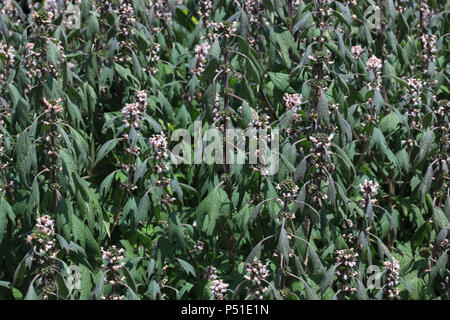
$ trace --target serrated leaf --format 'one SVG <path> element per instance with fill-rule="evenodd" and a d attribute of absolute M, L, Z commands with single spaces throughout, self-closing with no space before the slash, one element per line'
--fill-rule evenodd
<path fill-rule="evenodd" d="M 330 123 L 329 110 L 328 104 L 328 100 L 323 92 L 322 92 L 318 103 L 317 108 L 318 115 L 320 120 L 324 121 L 326 125 L 329 125 Z"/>
<path fill-rule="evenodd" d="M 194 267 L 189 263 L 181 259 L 177 259 L 177 260 L 180 264 L 182 268 L 186 271 L 187 274 L 192 274 L 195 278 L 196 274 Z"/>

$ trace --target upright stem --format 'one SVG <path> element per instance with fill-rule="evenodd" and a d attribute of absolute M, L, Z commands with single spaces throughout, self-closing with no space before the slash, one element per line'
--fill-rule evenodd
<path fill-rule="evenodd" d="M 292 0 L 289 0 L 288 3 L 288 7 L 289 23 L 289 27 L 290 33 L 292 33 L 293 25 L 293 19 L 292 4 Z"/>
<path fill-rule="evenodd" d="M 424 28 L 423 17 L 422 6 L 423 0 L 419 0 L 419 15 L 420 25 L 420 29 L 423 30 Z"/>
<path fill-rule="evenodd" d="M 282 272 L 281 277 L 281 281 L 280 286 L 282 290 L 285 286 L 285 277 L 284 272 L 285 266 L 284 255 L 285 254 L 281 253 L 280 264 L 280 268 Z M 282 227 L 283 229 L 286 223 L 286 218 L 283 218 L 282 225 Z M 287 202 L 285 198 L 285 203 L 284 207 L 285 212 L 287 209 Z"/>
<path fill-rule="evenodd" d="M 385 58 L 384 54 L 385 38 L 385 23 L 381 23 L 381 28 L 378 34 L 379 34 L 380 40 L 380 57 L 382 61 L 382 65 L 384 68 Z M 385 104 L 387 101 L 387 94 L 386 89 L 385 80 L 386 79 L 382 78 L 382 91 L 384 102 Z M 383 0 L 379 0 L 379 6 L 381 10 L 381 20 L 384 20 L 385 17 Z"/>

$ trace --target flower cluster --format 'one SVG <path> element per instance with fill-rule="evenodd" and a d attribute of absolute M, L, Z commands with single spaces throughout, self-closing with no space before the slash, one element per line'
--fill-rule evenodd
<path fill-rule="evenodd" d="M 315 12 L 316 14 L 315 25 L 316 23 L 317 28 L 324 29 L 330 28 L 331 24 L 330 23 L 330 18 L 332 17 L 333 11 L 330 7 L 326 8 L 326 4 L 324 2 L 326 1 L 319 1 L 319 6 Z M 325 38 L 322 33 L 321 35 L 318 39 L 320 43 L 324 43 L 325 42 Z M 317 40 L 317 38 L 314 39 Z"/>
<path fill-rule="evenodd" d="M 226 300 L 226 294 L 229 284 L 225 283 L 222 279 L 215 279 L 211 281 L 210 287 L 211 293 L 213 296 L 214 300 Z"/>
<path fill-rule="evenodd" d="M 423 2 L 422 1 L 421 6 L 419 9 L 422 15 L 422 22 L 424 27 L 427 27 L 429 24 L 431 19 L 435 14 L 434 9 L 430 9 L 429 5 Z"/>
<path fill-rule="evenodd" d="M 44 143 L 44 151 L 48 158 L 48 162 L 46 165 L 45 170 L 50 176 L 51 180 L 50 189 L 56 190 L 59 189 L 59 185 L 57 183 L 55 173 L 62 170 L 62 167 L 58 156 L 59 152 L 57 141 L 62 137 L 57 125 L 62 121 L 61 113 L 62 115 L 63 108 L 61 105 L 61 99 L 53 100 L 48 101 L 46 98 L 43 98 L 43 102 L 45 106 L 44 112 L 45 116 L 42 120 L 42 123 L 50 128 L 43 133 Z"/>
<path fill-rule="evenodd" d="M 63 111 L 63 109 L 61 105 L 60 104 L 62 100 L 61 99 L 57 99 L 54 103 L 49 102 L 46 98 L 43 98 L 43 101 L 46 107 L 47 108 L 43 111 L 46 113 L 53 114 L 57 114 Z"/>
<path fill-rule="evenodd" d="M 235 0 L 234 2 L 240 10 L 246 12 L 250 25 L 257 28 L 266 25 L 270 25 L 270 23 L 266 16 L 264 8 L 264 4 L 262 0 Z M 250 36 L 248 40 L 250 44 L 254 44 L 256 40 L 254 36 Z M 260 30 L 253 30 L 256 32 L 260 33 Z M 256 35 L 259 36 L 261 35 Z"/>
<path fill-rule="evenodd" d="M 201 76 L 205 69 L 206 64 L 207 60 L 207 56 L 210 49 L 210 46 L 208 42 L 205 42 L 200 45 L 196 45 L 195 50 L 194 48 L 195 52 L 196 65 L 192 70 L 195 75 Z"/>
<path fill-rule="evenodd" d="M 356 59 L 358 59 L 364 50 L 360 45 L 356 45 L 351 48 L 351 52 L 352 56 Z"/>
<path fill-rule="evenodd" d="M 43 295 L 43 299 L 47 300 L 51 294 L 53 296 L 56 289 L 56 283 L 54 280 L 54 271 L 57 267 L 57 255 L 59 251 L 57 250 L 56 245 L 54 225 L 55 225 L 54 221 L 49 215 L 45 215 L 36 219 L 36 229 L 32 234 L 27 236 L 26 241 L 33 246 L 33 250 L 34 254 L 31 258 L 32 261 L 36 261 L 38 269 L 37 270 L 40 281 L 38 283 L 38 292 Z"/>
<path fill-rule="evenodd" d="M 126 38 L 133 34 L 132 24 L 136 21 L 135 18 L 135 11 L 132 5 L 131 1 L 124 0 L 123 2 L 118 9 L 114 10 L 114 11 L 117 15 L 119 17 L 120 29 L 122 35 Z M 123 42 L 123 45 L 126 45 L 126 42 Z"/>
<path fill-rule="evenodd" d="M 438 51 L 436 47 L 436 36 L 433 34 L 422 34 L 421 39 L 423 59 L 424 62 L 433 62 L 435 59 L 435 53 Z"/>
<path fill-rule="evenodd" d="M 372 81 L 372 82 L 368 84 L 369 89 L 372 90 L 379 88 L 380 84 L 378 83 L 377 79 L 381 77 L 381 69 L 383 66 L 382 60 L 378 58 L 374 55 L 371 55 L 373 56 L 369 58 L 366 63 L 366 67 L 369 71 L 373 71 L 375 77 Z"/>
<path fill-rule="evenodd" d="M 172 13 L 167 3 L 167 1 L 159 0 L 152 0 L 152 5 L 154 9 L 154 13 L 156 18 L 162 20 L 166 23 L 170 25 L 172 22 Z"/>
<path fill-rule="evenodd" d="M 357 4 L 357 0 L 346 0 L 342 3 L 344 3 L 344 5 L 346 5 L 350 7 L 351 6 L 357 6 L 358 2 Z"/>
<path fill-rule="evenodd" d="M 375 197 L 378 193 L 379 184 L 375 183 L 371 180 L 369 180 L 365 179 L 363 184 L 358 185 L 361 193 L 362 193 L 364 197 L 360 202 L 360 207 L 365 208 L 367 204 L 367 200 L 368 202 L 369 198 L 373 205 L 377 203 L 377 199 L 375 199 Z"/>
<path fill-rule="evenodd" d="M 147 50 L 147 61 L 150 65 L 149 64 L 145 70 L 144 68 L 144 72 L 148 70 L 151 74 L 154 74 L 159 70 L 155 67 L 151 65 L 155 64 L 158 61 L 160 60 L 159 54 L 160 48 L 160 44 L 156 42 L 155 42 L 151 44 Z"/>
<path fill-rule="evenodd" d="M 443 118 L 447 116 L 448 117 L 450 117 L 450 101 L 448 100 L 439 100 L 441 101 L 436 101 L 439 107 L 434 110 L 434 113 L 437 115 Z"/>
<path fill-rule="evenodd" d="M 221 110 L 222 102 L 221 97 L 219 93 L 216 93 L 212 112 L 214 116 L 213 117 L 213 122 L 214 124 L 218 123 L 221 119 L 221 118 L 219 115 L 219 111 Z M 223 130 L 223 126 L 220 128 L 222 132 Z"/>
<path fill-rule="evenodd" d="M 327 149 L 331 147 L 333 138 L 334 138 L 334 135 L 332 134 L 329 136 L 325 134 L 319 133 L 314 136 L 310 136 L 309 139 L 312 143 L 311 147 L 311 151 L 318 151 L 322 150 L 326 148 Z"/>
<path fill-rule="evenodd" d="M 253 116 L 253 120 L 249 123 L 249 129 L 254 130 L 255 134 L 254 138 L 256 139 L 257 137 L 256 135 L 258 130 L 267 130 L 271 128 L 269 120 L 270 120 L 270 117 L 266 115 L 259 115 L 252 109 Z M 267 137 L 264 142 L 260 140 L 260 143 L 269 143 L 271 140 L 271 138 L 268 134 Z"/>
<path fill-rule="evenodd" d="M 124 117 L 124 121 L 125 127 L 133 127 L 136 129 L 140 129 L 141 125 L 141 120 L 143 119 L 144 115 L 147 105 L 147 95 L 145 91 L 146 90 L 142 90 L 137 93 L 133 103 L 126 104 L 124 108 L 122 109 L 122 113 Z"/>
<path fill-rule="evenodd" d="M 27 46 L 27 52 L 25 56 L 24 63 L 27 70 L 27 77 L 32 79 L 33 78 L 39 78 L 41 75 L 41 71 L 38 66 L 39 66 L 39 60 L 41 55 L 40 52 L 36 51 L 35 48 L 35 44 L 33 43 L 28 43 Z"/>
<path fill-rule="evenodd" d="M 111 291 L 107 296 L 102 295 L 102 300 L 121 300 L 125 299 L 125 296 L 119 293 L 116 287 L 122 283 L 126 279 L 117 272 L 125 266 L 123 254 L 125 249 L 121 248 L 119 249 L 114 245 L 113 245 L 106 250 L 102 246 L 100 248 L 104 262 L 101 267 L 105 270 L 106 277 L 105 278 L 105 284 L 111 285 Z"/>
<path fill-rule="evenodd" d="M 379 184 L 377 183 L 375 183 L 371 180 L 369 180 L 365 179 L 363 184 L 361 184 L 360 183 L 359 188 L 362 194 L 366 197 L 373 197 L 377 195 L 378 193 Z"/>
<path fill-rule="evenodd" d="M 199 7 L 198 14 L 201 19 L 202 17 L 204 22 L 206 26 L 207 28 L 209 24 L 209 20 L 208 20 L 211 15 L 213 6 L 213 2 L 210 0 L 199 0 L 198 3 Z"/>
<path fill-rule="evenodd" d="M 420 105 L 421 101 L 420 95 L 423 87 L 426 83 L 422 82 L 422 80 L 414 78 L 411 78 L 407 80 L 408 88 L 408 92 L 412 97 L 412 102 L 414 106 Z"/>
<path fill-rule="evenodd" d="M 283 200 L 284 199 L 293 199 L 297 196 L 299 188 L 291 179 L 287 179 L 279 183 L 276 187 L 276 189 L 280 191 Z"/>
<path fill-rule="evenodd" d="M 64 8 L 59 4 L 57 0 L 46 0 L 43 7 L 44 10 L 51 13 L 53 17 L 57 17 L 59 15 L 60 9 Z"/>
<path fill-rule="evenodd" d="M 444 281 L 441 282 L 441 285 L 444 292 L 444 296 L 448 299 L 450 298 L 450 281 L 449 276 L 446 276 L 444 280 Z"/>
<path fill-rule="evenodd" d="M 293 109 L 293 125 L 285 130 L 288 136 L 292 136 L 296 137 L 300 136 L 301 132 L 301 126 L 297 124 L 302 121 L 302 116 L 300 112 L 301 110 L 302 99 L 302 95 L 300 94 L 293 94 L 285 93 L 284 97 L 283 95 L 283 100 L 288 111 Z"/>
<path fill-rule="evenodd" d="M 401 140 L 401 144 L 406 146 L 409 147 L 417 146 L 418 145 L 417 140 L 410 138 L 409 139 L 403 140 Z"/>
<path fill-rule="evenodd" d="M 1 15 L 8 16 L 11 20 L 19 22 L 21 22 L 19 11 L 17 8 L 17 4 L 15 3 L 11 0 L 6 0 L 2 7 L 1 6 L 0 13 Z"/>
<path fill-rule="evenodd" d="M 55 258 L 57 252 L 55 247 L 56 243 L 54 236 L 55 236 L 54 225 L 54 220 L 48 215 L 44 215 L 36 220 L 36 231 L 30 235 L 27 236 L 27 242 L 33 246 L 34 251 L 39 257 L 36 261 L 41 265 L 45 264 L 49 260 L 47 259 Z M 32 259 L 35 260 L 35 258 Z"/>
<path fill-rule="evenodd" d="M 399 292 L 398 288 L 399 282 L 399 274 L 400 266 L 398 261 L 394 258 L 392 258 L 392 262 L 390 261 L 385 261 L 384 264 L 385 268 L 384 277 L 385 284 L 383 290 L 389 299 L 399 299 Z"/>
<path fill-rule="evenodd" d="M 200 252 L 199 253 L 203 251 L 204 249 L 204 242 L 200 241 L 196 241 L 198 242 L 194 245 L 194 249 L 198 251 L 196 252 Z"/>
<path fill-rule="evenodd" d="M 206 273 L 209 279 L 211 280 L 210 285 L 210 291 L 214 300 L 226 300 L 226 295 L 229 284 L 225 283 L 223 280 L 218 278 L 217 273 L 217 269 L 213 266 L 208 266 L 206 269 Z"/>
<path fill-rule="evenodd" d="M 348 243 L 350 247 L 355 247 L 357 244 L 357 235 L 355 235 L 356 226 L 355 225 L 351 219 L 345 219 L 343 224 L 342 225 L 341 233 L 344 240 Z"/>
<path fill-rule="evenodd" d="M 214 29 L 214 33 L 212 35 L 211 44 L 215 39 L 219 38 L 224 37 L 227 39 L 235 36 L 236 35 L 237 27 L 237 22 L 235 21 L 232 22 L 226 21 L 218 23 L 215 22 L 211 22 L 210 26 Z"/>
<path fill-rule="evenodd" d="M 261 300 L 264 298 L 264 294 L 267 290 L 267 287 L 262 285 L 262 282 L 269 276 L 269 272 L 268 268 L 269 262 L 263 263 L 256 256 L 251 263 L 246 263 L 246 266 L 244 278 L 252 283 L 252 287 L 251 291 L 257 298 Z"/>
<path fill-rule="evenodd" d="M 345 295 L 346 294 L 356 291 L 356 288 L 351 285 L 351 280 L 358 275 L 356 268 L 357 260 L 359 255 L 355 251 L 353 247 L 349 249 L 336 250 L 336 261 L 338 264 L 336 274 L 338 277 L 338 281 L 340 285 L 339 287 Z"/>
<path fill-rule="evenodd" d="M 60 76 L 61 72 L 61 66 L 66 60 L 66 56 L 64 52 L 64 48 L 62 45 L 61 41 L 54 38 L 48 38 L 47 46 L 47 48 L 50 43 L 50 40 L 55 45 L 57 50 L 58 50 L 59 57 L 60 58 L 55 61 L 50 63 L 50 64 L 47 71 L 51 73 L 53 77 L 57 78 Z"/>
<path fill-rule="evenodd" d="M 441 255 L 448 250 L 450 250 L 450 243 L 448 239 L 445 239 L 441 241 L 441 242 L 433 244 L 430 244 L 430 246 L 432 250 L 435 250 L 437 256 L 439 256 Z"/>
<path fill-rule="evenodd" d="M 5 59 L 2 63 L 4 71 L 0 74 L 0 85 L 2 86 L 6 86 L 7 81 L 11 72 L 10 71 L 15 61 L 14 50 L 14 48 L 0 42 L 0 57 L 2 54 L 5 58 Z"/>
<path fill-rule="evenodd" d="M 66 56 L 61 41 L 51 37 L 45 38 L 45 43 L 41 46 L 37 46 L 33 43 L 27 43 L 27 52 L 25 56 L 25 65 L 27 69 L 27 74 L 28 78 L 40 78 L 46 74 L 51 74 L 54 78 L 58 78 L 61 73 L 61 66 L 66 60 Z M 41 59 L 50 46 L 51 44 L 58 51 L 55 55 L 55 60 L 43 63 Z"/>
<path fill-rule="evenodd" d="M 168 143 L 165 135 L 162 131 L 161 134 L 156 134 L 149 138 L 149 142 L 151 153 L 151 158 L 156 160 L 155 165 L 154 163 L 154 168 L 157 173 L 161 173 L 169 171 L 169 163 L 167 160 L 169 156 L 168 149 Z"/>
<path fill-rule="evenodd" d="M 411 129 L 417 130 L 420 131 L 422 130 L 422 122 L 420 121 L 421 115 L 422 114 L 420 106 L 415 106 L 417 107 L 410 109 L 412 110 L 407 110 L 405 114 L 410 117 L 412 118 L 410 125 Z M 420 96 L 416 96 L 416 100 L 419 101 L 420 101 Z"/>
<path fill-rule="evenodd" d="M 102 253 L 102 258 L 106 263 L 102 265 L 102 269 L 103 268 L 109 271 L 110 270 L 117 271 L 121 269 L 125 264 L 123 261 L 124 256 L 123 258 L 124 249 L 122 248 L 118 249 L 116 246 L 112 245 L 108 250 L 105 250 L 102 246 L 100 249 Z"/>
<path fill-rule="evenodd" d="M 284 94 L 283 99 L 285 103 L 286 108 L 289 110 L 294 109 L 296 114 L 301 108 L 302 100 L 302 95 L 300 94 L 293 94 L 285 93 L 285 96 Z"/>
<path fill-rule="evenodd" d="M 52 4 L 50 4 L 45 10 L 45 8 L 34 12 L 32 13 L 32 17 L 36 23 L 34 26 L 35 30 L 36 29 L 43 26 L 48 26 L 52 22 L 55 15 L 53 12 L 54 11 L 52 8 Z"/>
<path fill-rule="evenodd" d="M 9 172 L 8 168 L 10 163 L 11 162 L 15 160 L 12 158 L 8 158 L 5 152 L 5 148 L 6 142 L 4 138 L 4 134 L 0 134 L 0 176 L 2 176 L 2 179 L 0 181 L 0 192 L 6 191 L 7 193 L 12 194 L 14 191 L 14 180 L 8 181 L 9 180 L 6 173 Z M 4 126 L 4 120 L 0 120 L 0 128 Z"/>
<path fill-rule="evenodd" d="M 266 115 L 264 116 L 254 115 L 254 119 L 249 123 L 249 127 L 257 129 L 264 129 L 270 126 L 269 121 L 270 117 Z"/>
<path fill-rule="evenodd" d="M 382 67 L 382 60 L 378 58 L 374 55 L 371 56 L 366 63 L 366 66 L 368 70 L 371 70 L 375 72 L 373 73 L 378 73 L 379 71 Z"/>
<path fill-rule="evenodd" d="M 205 272 L 206 277 L 212 280 L 217 278 L 217 269 L 213 266 L 211 265 L 206 267 Z"/>
<path fill-rule="evenodd" d="M 219 93 L 216 93 L 215 99 L 212 112 L 214 116 L 213 117 L 213 122 L 216 127 L 222 132 L 224 133 L 225 131 L 225 120 L 230 121 L 231 121 L 234 115 L 232 111 L 229 109 L 226 110 L 222 108 L 222 102 L 221 97 Z"/>
<path fill-rule="evenodd" d="M 284 211 L 280 211 L 277 216 L 277 222 L 281 222 L 284 219 L 295 219 L 296 217 L 294 212 Z M 288 239 L 290 239 L 290 235 L 288 235 Z M 276 254 L 277 253 L 274 253 L 274 257 Z"/>

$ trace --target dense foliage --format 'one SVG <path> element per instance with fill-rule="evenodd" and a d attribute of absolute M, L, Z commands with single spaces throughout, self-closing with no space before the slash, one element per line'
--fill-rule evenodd
<path fill-rule="evenodd" d="M 449 232 L 450 216 L 449 159 L 450 118 L 449 87 L 449 2 L 436 0 L 409 1 L 241 0 L 57 0 L 35 1 L 15 0 L 0 3 L 0 186 L 0 299 L 449 299 Z M 280 129 L 279 152 L 279 170 L 272 176 L 259 164 L 177 164 L 173 151 L 180 139 L 172 139 L 176 129 L 187 129 L 194 137 L 194 121 L 202 121 L 202 129 Z M 194 153 L 193 142 L 184 151 Z"/>

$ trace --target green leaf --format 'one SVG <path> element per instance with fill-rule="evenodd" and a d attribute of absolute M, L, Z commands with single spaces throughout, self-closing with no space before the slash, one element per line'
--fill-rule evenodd
<path fill-rule="evenodd" d="M 122 79 L 130 83 L 132 83 L 139 84 L 139 80 L 134 76 L 129 68 L 126 68 L 116 63 L 114 63 L 114 68 L 115 70 Z"/>
<path fill-rule="evenodd" d="M 360 300 L 368 300 L 368 297 L 366 292 L 366 288 L 365 288 L 363 283 L 358 279 L 356 279 L 357 285 L 357 293 Z"/>
<path fill-rule="evenodd" d="M 305 282 L 304 283 L 307 299 L 310 300 L 320 300 L 320 299 L 316 292 Z"/>
<path fill-rule="evenodd" d="M 279 237 L 278 246 L 277 247 L 280 253 L 285 257 L 286 261 L 289 261 L 289 242 L 286 230 L 284 227 L 282 227 L 280 233 Z"/>
<path fill-rule="evenodd" d="M 42 300 L 42 297 L 37 294 L 33 286 L 34 282 L 33 280 L 30 284 L 26 294 L 24 298 L 24 300 Z"/>
<path fill-rule="evenodd" d="M 285 91 L 286 91 L 289 86 L 289 76 L 288 74 L 280 73 L 269 72 L 269 76 L 271 80 L 274 84 L 276 88 L 284 92 Z"/>
<path fill-rule="evenodd" d="M 117 139 L 112 139 L 108 141 L 99 149 L 94 165 L 95 166 L 111 151 L 114 149 L 117 143 Z"/>
<path fill-rule="evenodd" d="M 292 31 L 294 35 L 298 30 L 299 30 L 305 27 L 306 26 L 308 26 L 311 19 L 311 14 L 310 12 L 306 12 L 303 17 L 295 24 Z"/>
<path fill-rule="evenodd" d="M 328 100 L 323 92 L 322 92 L 318 103 L 317 108 L 318 115 L 320 120 L 324 121 L 326 125 L 329 125 L 330 123 L 329 110 L 328 104 Z"/>
<path fill-rule="evenodd" d="M 54 42 L 52 41 L 48 41 L 47 55 L 47 59 L 53 66 L 57 67 L 58 65 L 61 60 L 61 54 L 58 48 Z"/>
<path fill-rule="evenodd" d="M 93 40 L 95 35 L 100 33 L 99 23 L 97 18 L 96 14 L 92 14 L 89 18 L 87 23 L 87 27 L 86 31 L 87 39 L 92 40 Z"/>
<path fill-rule="evenodd" d="M 95 287 L 93 291 L 92 292 L 92 299 L 96 300 L 100 300 L 103 294 L 104 288 L 104 283 L 105 281 L 103 272 L 101 272 L 99 278 Z"/>
<path fill-rule="evenodd" d="M 203 225 L 202 229 L 209 237 L 213 232 L 216 226 L 217 220 L 220 216 L 229 214 L 231 208 L 227 193 L 223 189 L 219 188 L 214 188 L 214 190 L 208 194 L 208 195 L 198 206 L 196 211 L 196 215 L 199 221 L 207 221 L 207 224 Z M 206 216 L 209 219 L 205 220 Z"/>
<path fill-rule="evenodd" d="M 427 169 L 426 173 L 421 183 L 420 187 L 421 197 L 421 201 L 424 201 L 425 197 L 425 196 L 428 192 L 431 186 L 433 177 L 433 173 L 434 173 L 433 169 L 432 164 L 430 164 Z"/>
<path fill-rule="evenodd" d="M 103 181 L 100 186 L 100 194 L 103 196 L 107 196 L 105 195 L 109 192 L 112 183 L 116 174 L 115 170 L 114 172 L 110 173 Z"/>
<path fill-rule="evenodd" d="M 176 213 L 177 212 L 172 211 L 169 215 L 169 227 L 168 231 L 169 235 L 169 238 L 174 240 L 177 239 L 184 248 L 185 246 L 185 237 L 183 227 Z"/>
<path fill-rule="evenodd" d="M 332 204 L 334 208 L 336 205 L 336 191 L 334 181 L 331 175 L 329 175 L 328 183 L 328 187 L 327 194 L 329 200 Z"/>
<path fill-rule="evenodd" d="M 433 133 L 430 129 L 429 131 L 425 132 L 422 138 L 420 146 L 420 150 L 418 155 L 417 158 L 417 162 L 420 163 L 430 151 L 431 151 L 434 138 Z"/>
<path fill-rule="evenodd" d="M 69 213 L 69 209 L 65 199 L 61 198 L 58 203 L 56 210 L 56 227 L 58 232 L 65 238 L 69 240 L 70 240 L 71 232 L 72 219 L 71 218 L 71 213 Z"/>
<path fill-rule="evenodd" d="M 261 251 L 262 241 L 260 241 L 252 250 L 249 255 L 248 255 L 246 259 L 246 263 L 250 263 L 254 260 L 255 256 L 258 260 L 259 259 L 261 255 Z"/>
<path fill-rule="evenodd" d="M 324 268 L 322 263 L 318 255 L 315 250 L 311 245 L 312 244 L 308 244 L 308 256 L 310 257 L 314 267 L 314 272 L 316 273 L 320 273 L 324 272 Z"/>
<path fill-rule="evenodd" d="M 148 295 L 149 293 L 150 297 L 152 300 L 156 300 L 158 294 L 161 294 L 160 287 L 158 283 L 154 280 L 151 280 L 148 289 Z"/>
<path fill-rule="evenodd" d="M 328 271 L 322 281 L 320 289 L 322 295 L 324 293 L 326 289 L 332 285 L 334 280 L 335 272 L 336 265 L 333 265 Z"/>
<path fill-rule="evenodd" d="M 9 31 L 7 25 L 4 20 L 3 15 L 4 14 L 0 14 L 0 31 L 3 35 L 6 40 L 10 39 L 9 38 Z"/>
<path fill-rule="evenodd" d="M 292 121 L 294 117 L 295 110 L 293 107 L 292 109 L 288 110 L 281 119 L 280 122 L 280 129 L 287 129 L 291 127 Z"/>
<path fill-rule="evenodd" d="M 448 227 L 450 226 L 450 222 L 449 221 L 440 207 L 434 207 L 433 214 L 433 220 L 437 227 L 441 229 L 442 228 Z"/>
<path fill-rule="evenodd" d="M 210 50 L 209 49 L 209 54 L 212 59 L 220 60 L 220 54 L 221 53 L 220 46 L 218 39 L 216 39 L 213 43 Z"/>
<path fill-rule="evenodd" d="M 151 203 L 148 195 L 146 193 L 141 199 L 139 202 L 138 209 L 138 216 L 140 222 L 146 218 L 151 207 Z"/>
<path fill-rule="evenodd" d="M 390 132 L 395 130 L 399 122 L 400 122 L 397 114 L 393 112 L 390 113 L 384 117 L 383 117 L 379 123 L 379 127 L 380 129 L 383 133 Z"/>
<path fill-rule="evenodd" d="M 189 263 L 181 259 L 177 259 L 177 260 L 180 264 L 182 268 L 186 271 L 187 274 L 192 274 L 195 278 L 196 274 L 194 267 Z"/>
<path fill-rule="evenodd" d="M 438 274 L 442 277 L 444 277 L 444 274 L 447 269 L 446 267 L 448 262 L 448 256 L 447 252 L 444 252 L 439 258 L 435 265 L 433 267 L 430 274 L 430 284 L 432 285 L 434 282 L 437 275 Z"/>
<path fill-rule="evenodd" d="M 0 243 L 1 243 L 4 236 L 5 235 L 8 222 L 8 216 L 14 217 L 14 214 L 10 205 L 7 201 L 7 200 L 2 197 L 0 201 Z"/>

